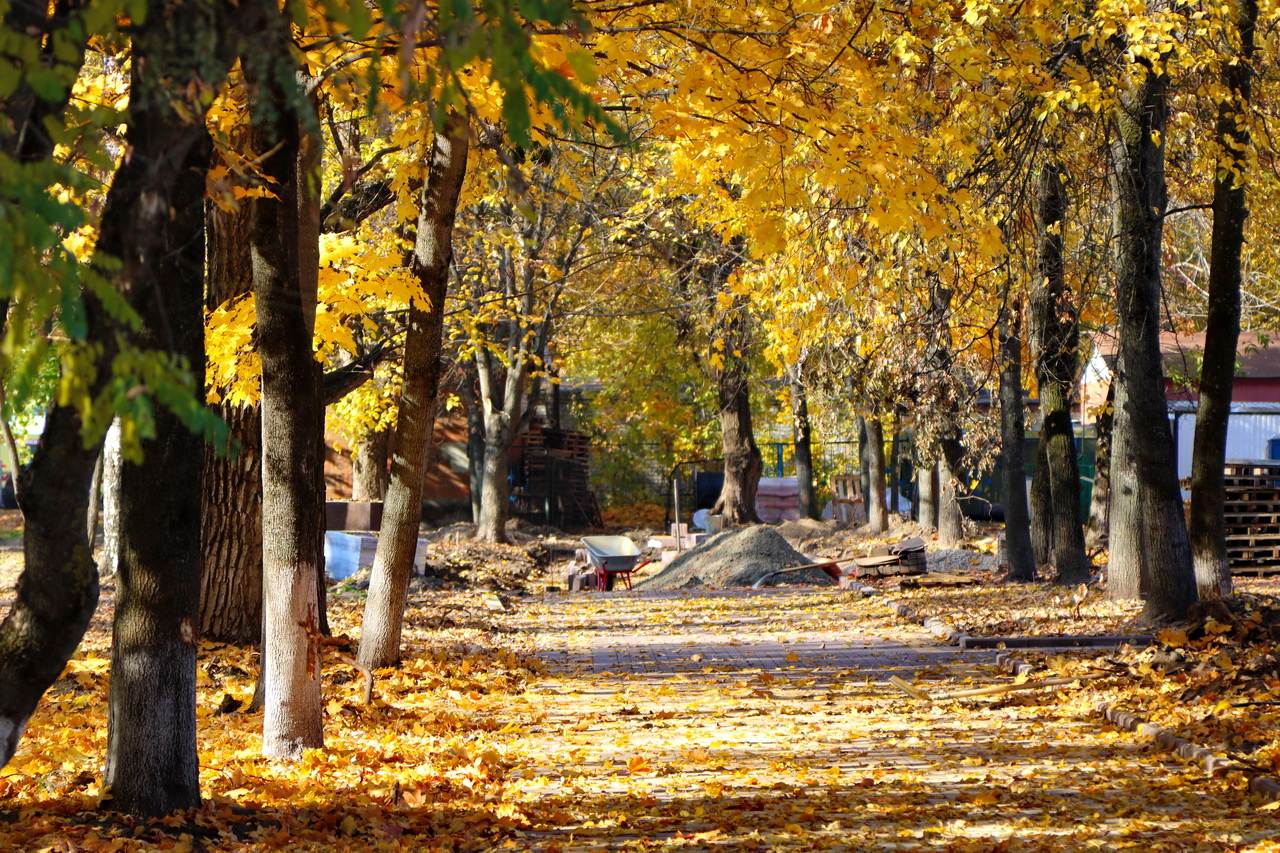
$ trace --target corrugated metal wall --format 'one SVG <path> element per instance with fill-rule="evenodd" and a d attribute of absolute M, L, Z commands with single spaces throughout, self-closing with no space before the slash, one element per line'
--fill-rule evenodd
<path fill-rule="evenodd" d="M 1280 413 L 1259 413 L 1237 412 L 1231 415 L 1229 420 L 1226 459 L 1267 459 L 1267 441 L 1280 436 Z M 1177 445 L 1178 475 L 1181 480 L 1191 477 L 1191 463 L 1194 440 L 1195 412 L 1181 412 L 1171 417 L 1171 424 L 1174 428 Z M 1184 489 L 1184 497 L 1189 497 L 1189 492 Z"/>

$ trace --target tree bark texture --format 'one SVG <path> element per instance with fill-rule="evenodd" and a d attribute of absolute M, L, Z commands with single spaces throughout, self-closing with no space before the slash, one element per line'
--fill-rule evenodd
<path fill-rule="evenodd" d="M 1176 457 L 1168 416 L 1158 335 L 1162 295 L 1161 262 L 1163 212 L 1166 204 L 1163 138 L 1167 123 L 1168 80 L 1162 68 L 1134 68 L 1134 82 L 1121 92 L 1113 118 L 1111 157 L 1113 191 L 1115 198 L 1115 276 L 1122 392 L 1117 392 L 1117 406 L 1123 410 L 1125 455 L 1132 461 L 1133 482 L 1119 483 L 1113 472 L 1113 486 L 1133 489 L 1112 511 L 1111 562 L 1145 565 L 1149 573 L 1144 614 L 1154 622 L 1183 619 L 1196 599 L 1195 579 L 1177 475 Z M 1117 523 L 1136 527 L 1137 539 L 1116 535 Z"/>
<path fill-rule="evenodd" d="M 202 560 L 200 618 L 201 634 L 211 640 L 248 645 L 261 642 L 263 586 L 262 563 L 261 411 L 259 407 L 223 405 L 219 411 L 228 425 L 232 447 L 231 455 L 219 457 L 213 448 L 206 447 L 204 453 L 202 503 Z"/>
<path fill-rule="evenodd" d="M 0 766 L 9 761 L 38 699 L 59 674 L 84 633 L 98 598 L 98 577 L 86 535 L 88 491 L 103 438 L 85 445 L 80 418 L 71 407 L 55 405 L 47 415 L 42 439 L 20 485 L 25 519 L 24 566 L 10 611 L 0 629 Z M 224 72 L 210 47 L 217 31 L 206 27 L 212 3 L 159 4 L 135 32 L 129 123 L 130 156 L 118 169 L 105 200 L 97 247 L 99 254 L 120 260 L 119 266 L 102 267 L 101 274 L 116 281 L 120 297 L 143 314 L 165 280 L 165 263 L 172 263 L 170 193 L 184 175 L 192 143 L 204 138 L 203 122 L 187 124 L 174 118 L 169 99 L 186 90 L 181 82 L 195 73 L 215 86 Z M 95 375 L 88 390 L 95 397 L 106 386 L 116 355 L 118 330 L 93 295 L 85 294 L 86 340 L 95 347 Z M 36 7 L 32 4 L 15 4 L 24 15 Z M 20 99 L 4 104 L 8 114 Z M 170 28 L 167 38 L 159 31 Z"/>
<path fill-rule="evenodd" d="M 1009 580 L 1030 581 L 1035 579 L 1036 564 L 1032 546 L 1024 468 L 1024 414 L 1022 396 L 1021 304 L 1017 303 L 1009 307 L 1003 321 L 1001 332 L 1001 368 L 999 384 L 1001 411 L 1001 446 L 1005 520 L 1005 545 Z"/>
<path fill-rule="evenodd" d="M 261 643 L 262 607 L 262 510 L 261 411 L 258 405 L 238 405 L 224 402 L 217 407 L 230 432 L 230 454 L 219 454 L 215 447 L 204 448 L 201 545 L 202 555 L 200 626 L 202 635 L 213 640 L 241 644 Z M 229 213 L 211 207 L 207 221 L 208 235 L 206 308 L 212 311 L 229 300 L 251 293 L 253 284 L 249 204 Z"/>
<path fill-rule="evenodd" d="M 961 543 L 964 537 L 963 515 L 959 501 L 960 492 L 959 483 L 947 453 L 942 453 L 939 458 L 938 465 L 939 495 L 938 522 L 939 543 L 945 545 L 955 545 Z"/>
<path fill-rule="evenodd" d="M 393 441 L 392 464 L 379 537 L 364 614 L 359 651 L 359 662 L 370 668 L 396 665 L 400 659 L 400 641 L 409 579 L 412 571 L 421 517 L 422 491 L 432 435 L 440 375 L 444 307 L 452 252 L 453 226 L 467 163 L 469 129 L 465 117 L 450 116 L 443 131 L 435 135 L 428 177 L 422 192 L 411 267 L 427 302 L 425 306 L 416 301 L 410 304 L 404 353 L 403 383 Z"/>
<path fill-rule="evenodd" d="M 467 450 L 469 495 L 473 522 L 478 524 L 481 513 L 481 500 L 483 485 L 484 447 L 484 427 L 482 406 L 480 401 L 474 362 L 468 359 L 461 388 L 466 410 L 468 432 L 467 437 Z"/>
<path fill-rule="evenodd" d="M 939 489 L 937 467 L 936 461 L 922 456 L 917 461 L 916 471 L 918 500 L 917 507 L 917 520 L 922 527 L 929 531 L 937 530 L 938 522 L 938 511 Z"/>
<path fill-rule="evenodd" d="M 802 516 L 816 519 L 820 517 L 820 509 L 817 505 L 812 454 L 812 433 L 807 402 L 807 394 L 802 384 L 798 382 L 792 385 L 794 454 L 796 474 L 799 486 L 800 512 Z"/>
<path fill-rule="evenodd" d="M 102 482 L 104 470 L 103 452 L 99 454 L 94 467 L 90 488 L 87 511 L 86 536 L 91 548 L 95 548 L 98 526 L 101 516 L 102 494 Z"/>
<path fill-rule="evenodd" d="M 1118 375 L 1113 383 L 1115 392 L 1115 413 L 1113 418 L 1110 465 L 1111 500 L 1109 514 L 1109 557 L 1107 573 L 1107 591 L 1109 597 L 1120 600 L 1137 600 L 1145 595 L 1150 575 L 1142 545 L 1142 527 L 1144 522 L 1137 505 L 1138 483 L 1137 465 L 1133 446 L 1138 439 L 1133 433 L 1132 423 L 1124 403 L 1126 390 Z M 1122 560 L 1117 555 L 1126 555 Z"/>
<path fill-rule="evenodd" d="M 722 515 L 726 524 L 746 524 L 760 522 L 755 507 L 758 487 L 763 468 L 763 460 L 754 436 L 751 410 L 748 366 L 744 355 L 748 345 L 747 308 L 741 297 L 735 297 L 730 313 L 721 323 L 724 344 L 723 365 L 717 374 L 717 390 L 724 470 L 724 483 L 713 512 Z"/>
<path fill-rule="evenodd" d="M 1234 0 L 1234 17 L 1240 40 L 1239 55 L 1222 65 L 1222 82 L 1232 101 L 1220 104 L 1215 133 L 1220 153 L 1214 182 L 1206 329 L 1193 450 L 1190 525 L 1189 534 L 1199 598 L 1223 598 L 1231 593 L 1232 579 L 1226 544 L 1224 464 L 1240 324 L 1242 271 L 1241 258 L 1248 210 L 1244 178 L 1250 138 L 1247 125 L 1239 118 L 1250 108 L 1255 27 L 1258 14 L 1257 0 Z"/>
<path fill-rule="evenodd" d="M 171 408 L 157 407 L 154 416 L 155 436 L 144 442 L 142 462 L 124 464 L 120 478 L 121 544 L 113 629 L 105 783 L 110 807 L 141 817 L 196 807 L 200 802 L 196 740 L 196 637 L 200 582 L 200 509 L 202 441 Z M 204 390 L 204 188 L 213 148 L 201 110 L 190 104 L 186 110 L 175 109 L 174 99 L 201 80 L 216 85 L 230 68 L 221 45 L 220 4 L 207 0 L 171 0 L 154 3 L 133 38 L 129 117 L 130 165 L 141 160 L 149 185 L 139 196 L 138 207 L 155 209 L 149 221 L 133 227 L 151 227 L 156 261 L 132 282 L 148 291 L 136 306 L 143 322 L 135 340 L 140 347 L 180 358 L 190 366 L 196 395 Z"/>
<path fill-rule="evenodd" d="M 476 538 L 481 541 L 498 543 L 506 541 L 506 525 L 509 507 L 510 484 L 508 479 L 511 447 L 515 437 L 515 426 L 512 418 L 503 407 L 494 406 L 483 415 L 484 431 L 484 447 L 481 471 L 480 515 L 477 524 Z M 517 380 L 508 374 L 507 382 L 509 387 Z"/>
<path fill-rule="evenodd" d="M 309 106 L 297 86 L 290 59 L 288 23 L 273 7 L 252 17 L 241 16 L 247 32 L 257 34 L 262 50 L 245 56 L 245 76 L 253 99 L 263 105 L 271 123 L 258 126 L 271 143 L 260 165 L 275 183 L 277 199 L 255 199 L 250 202 L 252 264 L 259 352 L 262 369 L 262 433 L 264 636 L 263 666 L 264 696 L 263 751 L 267 756 L 297 758 L 303 749 L 324 745 L 320 681 L 320 623 L 318 581 L 322 557 L 323 451 L 315 431 L 323 416 L 319 372 L 313 354 L 314 297 L 302 272 L 299 205 L 302 185 L 311 176 L 299 176 L 301 123 Z"/>
<path fill-rule="evenodd" d="M 1089 517 L 1086 532 L 1086 547 L 1090 549 L 1105 547 L 1107 543 L 1111 497 L 1111 464 L 1116 382 L 1109 382 L 1104 409 L 1095 422 L 1095 468 L 1093 488 L 1091 493 Z"/>
<path fill-rule="evenodd" d="M 1049 565 L 1052 561 L 1053 539 L 1052 503 L 1047 448 L 1042 420 L 1041 432 L 1037 440 L 1035 466 L 1030 487 L 1030 526 L 1034 558 L 1037 566 Z"/>
<path fill-rule="evenodd" d="M 121 529 L 120 482 L 123 463 L 119 422 L 114 420 L 106 435 L 102 452 L 103 465 L 102 486 L 103 515 L 102 519 L 103 535 L 102 557 L 98 568 L 100 576 L 107 577 L 117 573 L 119 564 Z"/>
<path fill-rule="evenodd" d="M 885 476 L 886 478 L 883 428 L 882 423 L 878 417 L 865 417 L 866 434 L 866 454 L 870 490 L 865 496 L 868 515 L 869 529 L 872 534 L 884 533 L 888 528 L 888 509 L 886 501 Z"/>
<path fill-rule="evenodd" d="M 353 478 L 352 501 L 383 501 L 386 496 L 390 478 L 389 463 L 391 431 L 387 428 L 368 434 L 357 442 L 356 451 L 353 461 Z"/>
<path fill-rule="evenodd" d="M 1089 572 L 1080 517 L 1079 471 L 1071 415 L 1071 402 L 1075 379 L 1079 333 L 1078 315 L 1065 282 L 1062 231 L 1068 202 L 1059 165 L 1052 162 L 1045 164 L 1040 174 L 1038 222 L 1038 258 L 1036 276 L 1030 295 L 1033 350 L 1042 417 L 1041 442 L 1049 493 L 1047 526 L 1051 529 L 1050 557 L 1059 583 L 1079 583 L 1088 579 Z"/>

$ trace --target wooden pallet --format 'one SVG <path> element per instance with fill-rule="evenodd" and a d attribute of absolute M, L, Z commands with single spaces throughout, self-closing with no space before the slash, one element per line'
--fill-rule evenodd
<path fill-rule="evenodd" d="M 1227 530 L 1227 551 L 1233 574 L 1266 574 L 1280 572 L 1280 462 L 1249 460 L 1229 460 L 1224 466 L 1225 501 L 1224 514 Z"/>

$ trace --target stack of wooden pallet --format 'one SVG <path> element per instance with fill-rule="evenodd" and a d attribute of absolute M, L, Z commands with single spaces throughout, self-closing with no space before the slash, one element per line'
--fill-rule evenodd
<path fill-rule="evenodd" d="M 1225 513 L 1228 556 L 1234 574 L 1266 574 L 1280 571 L 1280 461 L 1235 460 L 1226 462 L 1224 470 L 1225 494 Z"/>
<path fill-rule="evenodd" d="M 590 441 L 586 435 L 573 431 L 549 429 L 535 424 L 522 437 L 518 444 L 522 469 L 514 495 L 518 516 L 568 529 L 601 525 L 600 510 L 590 486 Z"/>

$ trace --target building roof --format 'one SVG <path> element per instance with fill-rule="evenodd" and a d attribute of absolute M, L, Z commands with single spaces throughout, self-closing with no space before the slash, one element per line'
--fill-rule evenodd
<path fill-rule="evenodd" d="M 1252 379 L 1280 379 L 1280 335 L 1272 336 L 1257 332 L 1241 332 L 1237 349 L 1237 377 Z M 1205 336 L 1204 332 L 1165 332 L 1159 334 L 1165 376 L 1172 380 L 1188 380 L 1198 376 L 1203 354 Z M 1099 334 L 1094 341 L 1098 352 L 1107 362 L 1109 366 L 1113 365 L 1118 342 L 1112 334 Z"/>

